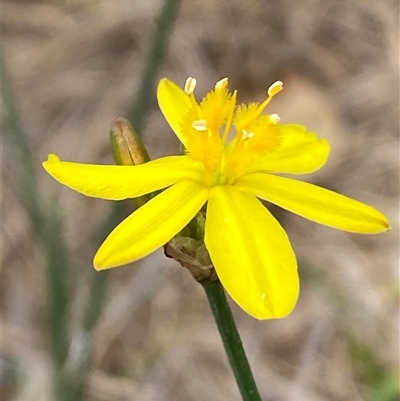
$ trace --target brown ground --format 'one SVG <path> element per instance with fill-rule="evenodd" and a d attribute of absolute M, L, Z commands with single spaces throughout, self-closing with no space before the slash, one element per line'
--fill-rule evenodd
<path fill-rule="evenodd" d="M 376 206 L 390 218 L 393 231 L 379 236 L 357 236 L 326 228 L 273 208 L 288 232 L 301 264 L 302 293 L 296 309 L 287 319 L 257 322 L 232 305 L 240 332 L 264 400 L 279 401 L 386 401 L 398 399 L 384 396 L 398 371 L 398 166 L 399 85 L 398 72 L 398 4 L 394 1 L 345 0 L 219 1 L 184 1 L 159 74 L 182 84 L 187 76 L 196 76 L 201 95 L 219 79 L 228 75 L 231 87 L 238 89 L 239 101 L 260 100 L 268 86 L 277 78 L 285 82 L 285 90 L 270 107 L 286 122 L 299 122 L 331 141 L 332 155 L 325 168 L 307 179 Z M 50 151 L 73 161 L 112 163 L 107 133 L 112 118 L 125 115 L 138 85 L 160 1 L 4 0 L 3 5 L 3 51 L 17 103 L 35 160 L 41 189 L 48 200 L 53 196 L 65 221 L 64 235 L 71 263 L 69 307 L 71 334 L 77 342 L 79 320 L 87 294 L 88 272 L 99 242 L 93 239 L 93 231 L 109 209 L 109 203 L 84 197 L 62 187 L 45 174 L 40 165 Z M 93 401 L 234 400 L 240 399 L 202 290 L 185 271 L 158 253 L 134 266 L 114 270 L 110 275 L 105 308 L 95 332 L 94 351 L 85 399 Z M 3 168 L 3 224 L 2 316 L 3 362 L 1 377 L 5 400 L 50 400 L 50 365 L 48 357 L 44 268 L 39 246 L 34 243 L 16 182 L 20 170 L 5 136 Z M 143 137 L 153 157 L 177 152 L 177 143 L 162 117 L 154 99 Z"/>

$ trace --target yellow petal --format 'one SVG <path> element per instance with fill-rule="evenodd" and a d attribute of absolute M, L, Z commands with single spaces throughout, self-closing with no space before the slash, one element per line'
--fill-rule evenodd
<path fill-rule="evenodd" d="M 226 290 L 236 303 L 248 313 L 258 319 L 281 318 L 289 314 L 293 309 L 298 297 L 299 287 L 296 258 L 286 233 L 272 215 L 253 195 L 229 186 L 221 186 L 211 189 L 207 210 L 205 233 L 205 242 L 218 276 Z"/>
<path fill-rule="evenodd" d="M 119 266 L 135 261 L 144 257 L 165 244 L 175 235 L 185 227 L 206 202 L 209 190 L 192 181 L 184 181 L 169 188 L 152 199 L 129 216 L 112 231 L 100 247 L 94 258 L 94 265 L 97 270 L 101 270 Z"/>
<path fill-rule="evenodd" d="M 170 126 L 184 146 L 186 147 L 187 143 L 187 139 L 182 129 L 182 123 L 185 117 L 191 108 L 191 103 L 190 96 L 174 83 L 165 78 L 160 80 L 157 91 L 157 95 L 159 106 L 165 118 Z"/>
<path fill-rule="evenodd" d="M 315 222 L 339 229 L 351 232 L 365 234 L 374 234 L 386 231 L 390 228 L 388 220 L 381 212 L 370 206 L 355 200 L 318 186 L 284 177 L 260 173 L 254 173 L 241 177 L 238 181 L 236 185 L 251 191 L 257 196 L 290 211 Z"/>
<path fill-rule="evenodd" d="M 330 144 L 324 139 L 319 139 L 313 132 L 307 132 L 304 126 L 293 124 L 287 124 L 283 125 L 279 125 L 281 144 L 277 150 L 260 158 L 252 165 L 246 169 L 246 173 L 261 171 L 295 174 L 302 174 L 311 173 L 318 170 L 326 163 L 330 150 Z"/>
<path fill-rule="evenodd" d="M 67 186 L 85 195 L 95 197 L 112 200 L 119 200 L 141 196 L 166 187 L 178 182 L 189 179 L 197 180 L 201 180 L 203 167 L 186 156 L 174 156 L 162 158 L 137 166 L 97 165 L 68 162 L 61 161 L 57 156 L 51 154 L 46 162 L 42 163 L 45 170 L 58 181 Z"/>

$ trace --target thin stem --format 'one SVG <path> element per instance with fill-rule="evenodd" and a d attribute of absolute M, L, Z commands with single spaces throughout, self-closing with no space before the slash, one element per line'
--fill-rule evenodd
<path fill-rule="evenodd" d="M 128 119 L 139 134 L 141 134 L 144 127 L 145 117 L 149 108 L 154 91 L 155 85 L 155 78 L 164 56 L 172 27 L 177 17 L 179 10 L 181 0 L 165 0 L 161 11 L 156 23 L 156 26 L 150 50 L 148 54 L 146 64 L 137 94 L 136 100 L 128 113 Z"/>
<path fill-rule="evenodd" d="M 1 59 L 1 73 L 3 88 L 3 103 L 6 116 L 5 120 L 8 128 L 8 137 L 14 157 L 18 164 L 19 169 L 17 178 L 21 193 L 21 201 L 27 212 L 32 232 L 44 255 L 45 261 L 45 279 L 47 295 L 47 308 L 50 338 L 50 344 L 54 378 L 54 390 L 59 400 L 67 390 L 61 374 L 68 355 L 68 333 L 67 318 L 68 298 L 67 277 L 69 270 L 62 230 L 62 222 L 57 211 L 50 203 L 45 201 L 40 194 L 34 159 L 30 147 L 27 134 L 20 119 L 20 114 L 15 103 L 11 83 L 4 64 L 4 59 Z"/>
<path fill-rule="evenodd" d="M 261 401 L 261 399 L 245 352 L 229 306 L 226 297 L 223 287 L 219 281 L 203 281 L 201 283 L 205 291 L 226 352 L 237 383 L 242 397 L 243 401 Z"/>
<path fill-rule="evenodd" d="M 105 299 L 105 293 L 107 285 L 108 271 L 101 274 L 92 272 L 89 295 L 84 313 L 82 325 L 78 334 L 77 342 L 79 343 L 79 354 L 74 362 L 74 366 L 67 373 L 67 381 L 69 385 L 69 393 L 66 400 L 71 401 L 77 401 L 83 399 L 91 353 L 93 332 L 98 320 L 102 313 Z"/>

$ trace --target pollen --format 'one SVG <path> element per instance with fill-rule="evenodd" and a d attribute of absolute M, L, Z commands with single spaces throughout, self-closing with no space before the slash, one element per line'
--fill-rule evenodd
<path fill-rule="evenodd" d="M 283 90 L 283 84 L 281 81 L 277 81 L 274 83 L 269 87 L 267 92 L 269 97 L 271 97 L 275 96 L 275 95 Z"/>
<path fill-rule="evenodd" d="M 218 81 L 215 85 L 215 89 L 218 90 L 225 89 L 227 87 L 228 83 L 228 78 L 226 77 Z"/>
<path fill-rule="evenodd" d="M 269 122 L 274 125 L 277 125 L 280 121 L 280 116 L 279 118 L 278 114 L 274 113 L 269 116 Z"/>
<path fill-rule="evenodd" d="M 196 130 L 197 131 L 202 131 L 200 132 L 207 131 L 207 121 L 204 119 L 200 119 L 202 120 L 196 120 L 192 122 L 192 128 Z"/>
<path fill-rule="evenodd" d="M 252 132 L 248 132 L 247 130 L 243 129 L 242 132 L 242 140 L 247 140 L 254 137 L 254 133 Z"/>
<path fill-rule="evenodd" d="M 195 78 L 192 77 L 188 77 L 190 78 L 187 78 L 185 83 L 184 90 L 188 95 L 191 95 L 193 93 L 196 86 L 196 82 L 197 82 Z"/>

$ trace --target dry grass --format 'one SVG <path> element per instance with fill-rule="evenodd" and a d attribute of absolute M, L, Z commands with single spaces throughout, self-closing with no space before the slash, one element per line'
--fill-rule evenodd
<path fill-rule="evenodd" d="M 276 208 L 272 209 L 287 230 L 301 263 L 302 294 L 294 313 L 284 320 L 257 322 L 232 305 L 259 387 L 265 401 L 372 401 L 374 391 L 382 391 L 376 401 L 395 400 L 383 397 L 385 380 L 398 371 L 398 166 L 398 12 L 396 1 L 371 2 L 367 0 L 233 1 L 184 1 L 160 74 L 182 83 L 187 76 L 197 76 L 200 91 L 204 91 L 220 78 L 229 75 L 231 87 L 239 89 L 239 100 L 261 99 L 267 86 L 278 78 L 285 82 L 285 90 L 273 106 L 284 122 L 301 122 L 332 143 L 332 156 L 325 169 L 306 179 L 374 205 L 387 214 L 393 225 L 392 231 L 381 236 L 365 237 L 339 232 L 303 220 Z M 98 244 L 92 234 L 110 206 L 107 202 L 86 198 L 56 184 L 39 166 L 50 151 L 70 160 L 103 163 L 112 163 L 107 131 L 112 118 L 124 115 L 136 90 L 160 2 L 127 0 L 111 1 L 3 1 L 3 49 L 19 109 L 36 162 L 41 190 L 49 198 L 57 192 L 60 212 L 66 218 L 64 235 L 71 261 L 69 320 L 74 342 L 79 345 L 79 319 L 86 298 L 89 268 Z M 86 400 L 158 400 L 240 400 L 202 290 L 185 271 L 164 258 L 160 251 L 141 263 L 112 271 L 104 311 L 95 332 L 94 350 L 86 394 Z M 4 400 L 51 400 L 43 261 L 31 233 L 15 178 L 19 172 L 6 139 L 3 145 L 3 225 L 2 316 L 3 362 L 1 376 Z M 154 102 L 143 137 L 152 157 L 174 153 L 178 146 Z"/>

